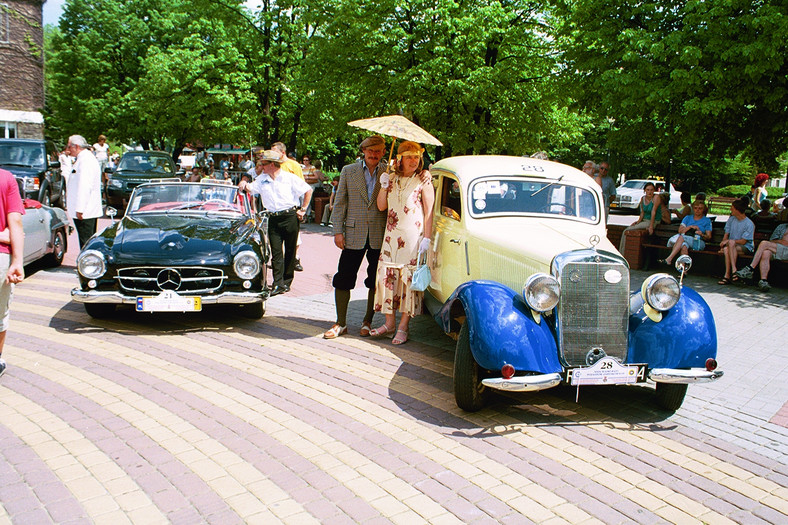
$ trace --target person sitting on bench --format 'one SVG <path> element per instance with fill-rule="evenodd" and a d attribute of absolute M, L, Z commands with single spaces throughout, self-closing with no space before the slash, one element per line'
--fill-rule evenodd
<path fill-rule="evenodd" d="M 760 279 L 757 284 L 758 289 L 765 292 L 770 290 L 771 286 L 767 281 L 770 268 L 770 263 L 771 259 L 784 261 L 788 260 L 788 223 L 777 226 L 771 236 L 769 241 L 765 240 L 759 243 L 757 250 L 750 264 L 735 273 L 741 279 L 752 279 L 756 265 L 760 268 Z"/>
<path fill-rule="evenodd" d="M 697 251 L 705 250 L 705 241 L 711 240 L 712 236 L 712 224 L 710 219 L 706 216 L 707 212 L 707 207 L 705 203 L 700 201 L 695 201 L 692 205 L 693 214 L 685 216 L 678 229 L 678 233 L 670 238 L 667 243 L 668 248 L 672 246 L 672 252 L 664 259 L 657 261 L 663 264 L 672 265 L 675 257 L 679 252 L 686 255 L 690 249 Z"/>

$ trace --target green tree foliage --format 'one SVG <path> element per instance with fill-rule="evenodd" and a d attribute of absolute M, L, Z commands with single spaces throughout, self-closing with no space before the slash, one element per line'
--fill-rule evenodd
<path fill-rule="evenodd" d="M 654 159 L 680 158 L 687 165 L 696 159 L 733 157 L 744 151 L 760 169 L 776 168 L 776 157 L 788 148 L 788 120 L 784 117 L 788 102 L 788 65 L 786 58 L 788 31 L 788 4 L 782 1 L 715 0 L 682 0 L 643 2 L 621 2 L 610 0 L 559 0 L 557 14 L 564 23 L 556 24 L 556 38 L 563 48 L 567 76 L 571 78 L 580 107 L 615 122 L 608 139 L 610 147 L 629 152 L 651 151 Z"/>

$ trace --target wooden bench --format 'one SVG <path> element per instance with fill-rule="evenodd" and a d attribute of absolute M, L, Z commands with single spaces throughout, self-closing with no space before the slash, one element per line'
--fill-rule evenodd
<path fill-rule="evenodd" d="M 708 212 L 709 215 L 713 215 L 720 214 L 729 215 L 730 211 L 730 205 L 737 199 L 733 197 L 713 196 L 715 197 L 711 197 L 707 200 Z"/>
<path fill-rule="evenodd" d="M 690 250 L 690 254 L 696 264 L 695 268 L 702 273 L 717 274 L 722 274 L 724 270 L 724 256 L 719 253 L 719 246 L 724 236 L 724 223 L 714 222 L 712 230 L 712 239 L 706 242 L 706 249 L 699 251 Z M 644 269 L 649 269 L 659 258 L 663 258 L 669 254 L 672 248 L 667 248 L 667 242 L 673 235 L 677 234 L 680 223 L 672 223 L 668 225 L 661 224 L 656 227 L 653 235 L 645 237 L 641 246 L 644 250 Z M 754 236 L 754 247 L 756 251 L 758 246 L 761 241 L 769 239 L 776 225 L 775 223 L 761 224 L 756 223 L 756 230 Z M 772 267 L 778 266 L 778 269 L 770 271 L 770 281 L 776 271 L 786 275 L 788 268 L 788 261 L 780 261 L 772 260 Z M 754 254 L 743 254 L 738 256 L 737 261 L 739 269 L 750 262 Z"/>

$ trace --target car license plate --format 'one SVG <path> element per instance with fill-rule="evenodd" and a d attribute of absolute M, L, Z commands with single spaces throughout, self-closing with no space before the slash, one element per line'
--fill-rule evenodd
<path fill-rule="evenodd" d="M 616 360 L 610 357 L 605 357 L 596 362 L 595 364 L 589 367 L 571 369 L 571 379 L 570 381 L 572 385 L 597 385 L 634 383 L 638 382 L 640 365 L 622 365 Z"/>
<path fill-rule="evenodd" d="M 173 291 L 165 291 L 157 296 L 143 296 L 137 297 L 136 310 L 140 312 L 174 312 L 201 311 L 201 297 L 194 297 L 182 296 Z"/>

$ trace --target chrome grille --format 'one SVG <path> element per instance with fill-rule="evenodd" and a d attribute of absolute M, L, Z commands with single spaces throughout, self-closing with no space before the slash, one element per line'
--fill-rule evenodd
<path fill-rule="evenodd" d="M 132 267 L 120 269 L 116 278 L 121 289 L 128 293 L 159 293 L 164 290 L 173 290 L 179 293 L 186 293 L 197 294 L 214 292 L 220 288 L 226 277 L 221 269 L 201 267 Z"/>
<path fill-rule="evenodd" d="M 608 355 L 624 361 L 627 353 L 629 301 L 629 272 L 625 265 L 615 262 L 570 262 L 563 266 L 559 277 L 561 284 L 561 298 L 558 313 L 558 324 L 560 348 L 567 365 L 587 365 L 587 355 L 595 349 L 601 349 Z M 620 282 L 612 283 L 605 279 L 605 273 L 611 270 L 616 271 L 621 277 Z"/>

